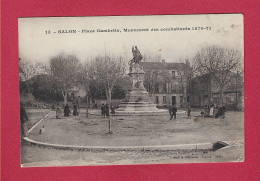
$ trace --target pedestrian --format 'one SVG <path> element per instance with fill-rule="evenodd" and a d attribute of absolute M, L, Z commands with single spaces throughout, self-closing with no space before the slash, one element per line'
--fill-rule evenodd
<path fill-rule="evenodd" d="M 172 117 L 172 106 L 169 104 L 168 108 L 169 112 L 170 120 Z"/>
<path fill-rule="evenodd" d="M 214 116 L 214 104 L 211 104 L 210 107 L 209 112 L 209 116 L 212 117 Z"/>
<path fill-rule="evenodd" d="M 106 117 L 109 117 L 109 107 L 108 103 L 106 103 L 105 108 L 105 113 Z"/>
<path fill-rule="evenodd" d="M 222 119 L 225 119 L 226 107 L 224 104 L 222 107 Z"/>
<path fill-rule="evenodd" d="M 111 115 L 115 117 L 115 109 L 111 104 Z"/>
<path fill-rule="evenodd" d="M 187 119 L 191 119 L 191 109 L 190 105 L 188 105 L 187 112 Z"/>
<path fill-rule="evenodd" d="M 64 116 L 66 117 L 70 116 L 71 112 L 70 113 L 70 108 L 68 104 L 66 104 L 64 110 Z"/>
<path fill-rule="evenodd" d="M 103 103 L 101 106 L 101 118 L 105 118 L 105 107 Z"/>
<path fill-rule="evenodd" d="M 62 116 L 62 112 L 59 106 L 59 105 L 58 103 L 56 110 L 56 119 L 60 119 Z"/>
<path fill-rule="evenodd" d="M 79 114 L 77 108 L 77 104 L 75 104 L 73 108 L 73 116 L 78 116 Z"/>
<path fill-rule="evenodd" d="M 177 109 L 175 104 L 172 108 L 172 114 L 170 120 L 174 117 L 174 120 L 176 120 L 176 117 Z"/>

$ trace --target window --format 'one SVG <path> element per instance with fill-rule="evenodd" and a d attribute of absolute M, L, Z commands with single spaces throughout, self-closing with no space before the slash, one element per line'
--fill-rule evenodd
<path fill-rule="evenodd" d="M 158 93 L 159 91 L 159 85 L 157 83 L 155 86 L 155 92 Z"/>
<path fill-rule="evenodd" d="M 156 104 L 159 104 L 159 96 L 156 96 Z"/>
<path fill-rule="evenodd" d="M 175 71 L 172 71 L 172 78 L 175 78 Z"/>
<path fill-rule="evenodd" d="M 163 89 L 164 93 L 167 93 L 167 85 L 165 84 L 163 84 Z"/>
<path fill-rule="evenodd" d="M 180 96 L 180 102 L 182 105 L 183 101 L 183 96 Z"/>
<path fill-rule="evenodd" d="M 166 104 L 166 96 L 163 96 L 163 104 Z"/>
<path fill-rule="evenodd" d="M 176 93 L 176 85 L 172 83 L 171 86 L 171 91 L 172 93 Z"/>
<path fill-rule="evenodd" d="M 176 105 L 176 96 L 172 96 L 172 105 Z"/>
<path fill-rule="evenodd" d="M 71 99 L 74 99 L 75 97 L 74 93 L 71 93 Z"/>
<path fill-rule="evenodd" d="M 190 102 L 189 98 L 191 97 L 187 96 L 187 102 Z"/>

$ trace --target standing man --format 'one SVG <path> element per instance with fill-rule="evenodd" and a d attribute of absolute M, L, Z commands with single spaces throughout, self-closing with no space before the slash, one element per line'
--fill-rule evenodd
<path fill-rule="evenodd" d="M 175 104 L 172 108 L 172 114 L 170 119 L 172 119 L 174 116 L 174 120 L 176 120 L 176 117 L 177 109 Z"/>
<path fill-rule="evenodd" d="M 168 108 L 170 117 L 170 121 L 172 118 L 172 106 L 169 104 Z"/>
<path fill-rule="evenodd" d="M 111 115 L 115 117 L 115 109 L 111 104 Z"/>
<path fill-rule="evenodd" d="M 106 103 L 105 108 L 105 114 L 108 119 L 110 113 L 109 112 L 109 107 L 108 103 Z"/>

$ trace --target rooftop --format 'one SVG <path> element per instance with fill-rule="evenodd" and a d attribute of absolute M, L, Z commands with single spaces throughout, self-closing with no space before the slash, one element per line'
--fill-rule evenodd
<path fill-rule="evenodd" d="M 161 62 L 140 62 L 141 65 L 146 69 L 166 69 L 164 68 L 169 69 L 175 69 L 180 70 L 178 69 L 183 69 L 186 67 L 184 66 L 188 66 L 184 63 L 177 63 Z"/>

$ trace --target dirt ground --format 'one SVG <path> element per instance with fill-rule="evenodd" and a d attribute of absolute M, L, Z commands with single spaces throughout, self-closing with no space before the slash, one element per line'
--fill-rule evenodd
<path fill-rule="evenodd" d="M 85 118 L 85 113 L 81 112 L 80 116 L 60 119 L 55 119 L 55 112 L 51 112 L 48 117 L 37 126 L 32 132 L 29 137 L 34 140 L 51 143 L 75 145 L 98 146 L 135 146 L 180 144 L 214 142 L 222 140 L 228 141 L 239 140 L 244 140 L 244 116 L 243 112 L 227 112 L 225 119 L 217 119 L 196 117 L 199 112 L 192 112 L 192 119 L 187 119 L 185 114 L 178 115 L 177 120 L 169 120 L 168 115 L 162 116 L 135 116 L 113 117 L 112 127 L 114 134 L 107 134 L 108 130 L 108 120 L 99 116 L 90 115 L 88 119 Z M 185 150 L 163 151 L 83 151 L 61 150 L 34 146 L 24 142 L 21 147 L 21 162 L 24 167 L 61 166 L 86 165 L 111 165 L 134 164 L 183 163 L 219 162 L 238 161 L 243 161 L 244 157 L 244 145 L 235 146 L 215 151 L 209 150 Z M 45 113 L 42 109 L 40 112 L 34 111 L 28 114 L 31 121 L 36 118 L 41 119 Z M 46 128 L 46 133 L 42 135 L 39 134 L 39 129 L 43 124 Z"/>
<path fill-rule="evenodd" d="M 225 119 L 220 119 L 196 117 L 194 116 L 199 114 L 193 111 L 192 119 L 187 119 L 185 114 L 178 115 L 177 120 L 169 120 L 169 115 L 159 116 L 121 116 L 112 118 L 112 126 L 113 134 L 108 134 L 108 120 L 99 116 L 90 115 L 88 119 L 85 118 L 85 114 L 83 113 L 76 117 L 72 116 L 61 119 L 55 119 L 55 113 L 53 110 L 46 119 L 39 124 L 30 134 L 29 138 L 38 141 L 50 143 L 67 145 L 90 146 L 139 146 L 162 145 L 185 144 L 203 143 L 221 141 L 244 140 L 244 117 L 243 112 L 227 112 Z M 39 130 L 44 125 L 46 130 L 46 134 L 39 134 Z"/>
<path fill-rule="evenodd" d="M 29 129 L 36 123 L 46 115 L 50 110 L 48 109 L 42 109 L 26 108 L 26 112 L 29 119 L 29 122 L 28 120 L 27 125 L 28 129 Z"/>

